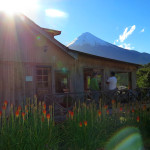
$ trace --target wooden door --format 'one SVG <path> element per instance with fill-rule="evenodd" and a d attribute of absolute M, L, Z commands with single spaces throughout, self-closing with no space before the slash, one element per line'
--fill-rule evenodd
<path fill-rule="evenodd" d="M 43 100 L 44 100 L 44 96 L 48 94 L 51 94 L 51 86 L 52 88 L 51 79 L 51 68 L 49 67 L 37 67 L 36 70 L 36 88 L 38 99 Z"/>

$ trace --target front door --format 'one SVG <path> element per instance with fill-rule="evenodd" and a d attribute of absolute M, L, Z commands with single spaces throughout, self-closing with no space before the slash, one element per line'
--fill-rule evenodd
<path fill-rule="evenodd" d="M 51 92 L 51 84 L 52 86 L 51 81 L 51 68 L 49 67 L 37 67 L 36 70 L 36 89 L 37 95 L 39 100 L 44 100 L 44 95 L 50 94 Z"/>

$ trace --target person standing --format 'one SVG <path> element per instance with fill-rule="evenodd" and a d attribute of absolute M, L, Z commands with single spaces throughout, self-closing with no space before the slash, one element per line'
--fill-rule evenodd
<path fill-rule="evenodd" d="M 106 83 L 108 84 L 110 92 L 111 91 L 118 89 L 117 88 L 117 78 L 115 76 L 115 72 L 111 72 L 111 77 L 109 77 Z"/>
<path fill-rule="evenodd" d="M 114 99 L 114 94 L 117 90 L 117 78 L 115 76 L 115 72 L 111 72 L 111 78 L 110 76 L 106 82 L 106 84 L 108 84 L 109 93 L 108 94 L 110 98 L 111 99 L 109 99 L 105 102 L 109 105 L 111 105 L 111 100 Z"/>
<path fill-rule="evenodd" d="M 92 77 L 90 81 L 90 89 L 92 93 L 92 97 L 95 101 L 97 105 L 98 108 L 99 100 L 99 96 L 100 96 L 99 92 L 100 90 L 97 78 L 97 73 L 95 72 L 93 72 Z"/>

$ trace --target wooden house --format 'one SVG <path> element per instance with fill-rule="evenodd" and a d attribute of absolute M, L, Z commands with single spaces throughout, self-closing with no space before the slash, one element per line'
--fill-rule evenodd
<path fill-rule="evenodd" d="M 16 104 L 17 105 L 23 101 L 27 97 L 32 97 L 35 93 L 41 100 L 44 95 L 51 94 L 61 93 L 66 92 L 82 92 L 88 88 L 88 78 L 93 70 L 93 69 L 97 71 L 101 74 L 102 86 L 103 90 L 107 88 L 105 84 L 106 79 L 109 75 L 110 71 L 123 72 L 127 72 L 129 75 L 129 84 L 132 88 L 136 88 L 136 72 L 138 65 L 130 63 L 104 58 L 83 53 L 77 51 L 71 50 L 56 40 L 54 36 L 61 34 L 61 32 L 54 30 L 42 28 L 25 16 L 20 14 L 10 17 L 3 13 L 0 13 L 0 80 L 1 78 L 0 87 L 0 100 L 2 101 L 6 99 L 10 103 Z"/>

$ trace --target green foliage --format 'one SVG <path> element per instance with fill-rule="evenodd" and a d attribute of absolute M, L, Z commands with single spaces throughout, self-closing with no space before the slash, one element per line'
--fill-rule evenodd
<path fill-rule="evenodd" d="M 142 88 L 143 87 L 150 87 L 150 63 L 146 65 L 145 65 L 137 71 L 137 83 L 138 87 Z"/>
<path fill-rule="evenodd" d="M 128 73 L 118 73 L 116 74 L 117 82 L 117 86 L 124 86 L 128 87 Z"/>

